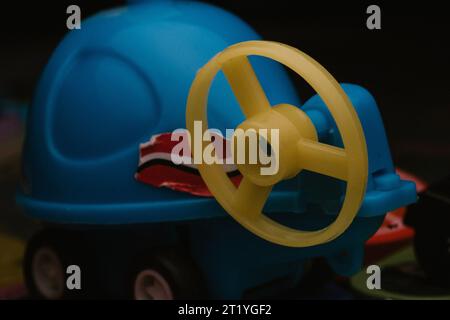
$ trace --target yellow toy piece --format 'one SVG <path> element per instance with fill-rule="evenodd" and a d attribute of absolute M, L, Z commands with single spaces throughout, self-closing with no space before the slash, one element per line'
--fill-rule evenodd
<path fill-rule="evenodd" d="M 271 242 L 290 247 L 305 247 L 317 245 L 331 241 L 343 233 L 350 225 L 358 212 L 365 193 L 368 170 L 368 159 L 365 140 L 361 124 L 349 99 L 337 81 L 320 64 L 304 53 L 292 47 L 280 43 L 265 41 L 248 41 L 231 46 L 218 54 L 199 70 L 191 86 L 187 102 L 186 117 L 186 125 L 192 137 L 194 130 L 194 121 L 201 121 L 203 133 L 208 129 L 207 118 L 207 109 L 208 95 L 211 84 L 219 70 L 223 71 L 247 119 L 238 126 L 243 129 L 279 129 L 279 171 L 273 175 L 261 175 L 257 165 L 237 164 L 243 177 L 239 187 L 235 187 L 219 164 L 199 164 L 198 169 L 210 191 L 225 210 L 243 226 L 255 234 Z M 341 210 L 334 222 L 327 227 L 316 231 L 304 231 L 293 229 L 278 223 L 263 214 L 262 209 L 275 183 L 294 176 L 304 169 L 333 177 L 347 182 L 345 197 Z M 320 96 L 329 109 L 341 134 L 344 149 L 318 142 L 317 133 L 313 124 L 306 114 L 300 108 L 286 104 L 271 106 L 257 78 L 247 56 L 255 55 L 270 58 L 288 67 L 305 79 Z M 201 146 L 191 145 L 193 154 L 204 149 L 208 143 L 203 141 Z"/>

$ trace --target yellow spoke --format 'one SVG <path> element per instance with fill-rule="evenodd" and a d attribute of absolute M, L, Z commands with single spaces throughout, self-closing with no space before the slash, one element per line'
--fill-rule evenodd
<path fill-rule="evenodd" d="M 272 189 L 272 186 L 264 187 L 266 186 L 259 186 L 255 184 L 248 178 L 244 176 L 238 188 L 234 194 L 234 205 L 239 208 L 243 215 L 249 215 L 253 215 L 252 216 L 260 214 L 269 195 Z"/>
<path fill-rule="evenodd" d="M 342 180 L 347 180 L 348 166 L 347 154 L 344 149 L 330 145 L 306 139 L 303 139 L 298 142 L 299 162 L 301 168 L 336 178 Z"/>
<path fill-rule="evenodd" d="M 234 58 L 225 63 L 222 67 L 222 69 L 244 113 L 247 118 L 259 113 L 266 111 L 270 108 L 270 104 L 260 83 L 247 57 L 243 56 Z"/>

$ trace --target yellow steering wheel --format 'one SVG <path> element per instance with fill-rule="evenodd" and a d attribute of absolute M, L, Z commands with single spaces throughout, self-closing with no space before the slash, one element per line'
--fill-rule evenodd
<path fill-rule="evenodd" d="M 228 177 L 220 164 L 199 164 L 198 169 L 210 191 L 225 210 L 244 227 L 255 234 L 271 242 L 292 247 L 305 247 L 317 245 L 331 241 L 339 236 L 350 226 L 358 211 L 364 196 L 367 181 L 368 163 L 365 139 L 359 119 L 349 99 L 337 81 L 320 64 L 304 53 L 292 47 L 280 43 L 265 41 L 249 41 L 232 45 L 212 58 L 208 63 L 199 70 L 191 86 L 187 102 L 186 117 L 186 125 L 192 137 L 194 130 L 194 121 L 201 121 L 203 133 L 208 129 L 206 110 L 210 86 L 219 70 L 223 71 L 247 119 L 238 127 L 244 129 L 279 129 L 279 171 L 272 175 L 261 175 L 256 164 L 238 164 L 238 168 L 244 177 L 237 188 Z M 264 215 L 262 210 L 274 184 L 284 179 L 293 177 L 304 169 L 347 181 L 345 197 L 340 213 L 331 225 L 316 231 L 303 231 L 294 229 L 281 224 Z M 299 108 L 286 104 L 271 106 L 260 84 L 248 59 L 250 55 L 263 56 L 274 60 L 288 67 L 305 79 L 320 96 L 330 111 L 340 132 L 344 147 L 341 148 L 318 142 L 316 129 L 307 115 Z M 191 144 L 192 153 L 202 152 L 208 143 L 204 141 L 198 146 Z"/>

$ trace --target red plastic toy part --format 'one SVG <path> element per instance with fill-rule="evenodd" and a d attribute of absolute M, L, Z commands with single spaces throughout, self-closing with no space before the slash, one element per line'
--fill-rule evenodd
<path fill-rule="evenodd" d="M 410 243 L 414 235 L 414 229 L 404 224 L 403 219 L 407 210 L 407 207 L 401 207 L 387 214 L 382 225 L 375 234 L 366 243 L 366 264 L 370 264 L 377 261 Z M 427 188 L 427 184 L 422 180 L 415 176 L 400 169 L 396 170 L 402 179 L 415 182 L 418 194 L 422 192 Z"/>

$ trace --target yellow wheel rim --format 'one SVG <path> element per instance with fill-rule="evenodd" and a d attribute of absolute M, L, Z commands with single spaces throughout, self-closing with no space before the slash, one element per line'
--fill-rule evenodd
<path fill-rule="evenodd" d="M 223 71 L 247 119 L 239 127 L 247 129 L 274 128 L 280 130 L 280 172 L 274 176 L 258 176 L 244 165 L 239 167 L 243 176 L 239 188 L 234 185 L 219 164 L 199 164 L 198 169 L 210 191 L 225 210 L 243 226 L 255 234 L 271 242 L 292 247 L 305 247 L 317 245 L 331 241 L 340 235 L 350 226 L 358 211 L 364 196 L 367 181 L 368 163 L 365 139 L 359 119 L 349 99 L 337 81 L 320 64 L 304 53 L 292 47 L 280 43 L 265 41 L 248 41 L 231 46 L 214 57 L 203 67 L 199 70 L 191 86 L 187 102 L 186 117 L 186 126 L 192 136 L 194 132 L 194 121 L 201 121 L 203 133 L 208 129 L 207 118 L 207 105 L 210 86 L 219 70 Z M 263 214 L 262 210 L 274 184 L 297 174 L 303 169 L 327 175 L 347 182 L 345 197 L 341 210 L 335 221 L 325 228 L 315 231 L 305 231 L 293 229 L 274 221 Z M 263 56 L 274 60 L 290 68 L 307 81 L 320 96 L 331 112 L 342 137 L 344 149 L 318 142 L 314 126 L 301 109 L 287 105 L 271 106 L 247 58 L 252 55 Z M 208 143 L 204 142 L 199 146 L 191 145 L 193 154 L 203 150 Z"/>

